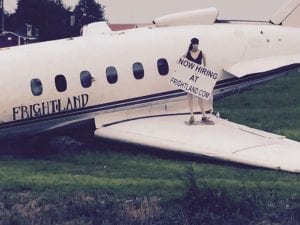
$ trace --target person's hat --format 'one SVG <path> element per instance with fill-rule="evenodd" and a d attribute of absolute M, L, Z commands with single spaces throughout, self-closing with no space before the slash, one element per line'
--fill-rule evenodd
<path fill-rule="evenodd" d="M 191 39 L 191 44 L 199 44 L 199 39 L 195 38 Z"/>

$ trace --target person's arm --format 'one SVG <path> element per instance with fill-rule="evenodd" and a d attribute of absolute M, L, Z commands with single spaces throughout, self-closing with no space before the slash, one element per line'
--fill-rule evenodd
<path fill-rule="evenodd" d="M 206 66 L 206 58 L 204 54 L 203 53 L 202 51 L 203 66 L 207 67 Z"/>
<path fill-rule="evenodd" d="M 187 57 L 187 53 L 183 55 L 182 54 L 181 58 L 186 58 Z M 178 64 L 179 60 L 179 58 L 177 61 Z"/>

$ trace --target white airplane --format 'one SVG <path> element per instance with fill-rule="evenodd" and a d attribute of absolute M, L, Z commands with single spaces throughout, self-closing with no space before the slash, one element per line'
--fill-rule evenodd
<path fill-rule="evenodd" d="M 1 97 L 0 120 L 0 141 L 32 136 L 65 127 L 84 124 L 92 121 L 96 128 L 95 136 L 193 154 L 257 166 L 300 173 L 300 143 L 281 136 L 254 129 L 212 116 L 216 123 L 214 126 L 201 125 L 195 126 L 188 126 L 183 122 L 188 119 L 189 110 L 187 106 L 186 93 L 169 85 L 169 80 L 179 58 L 186 53 L 191 39 L 196 38 L 200 40 L 199 46 L 205 54 L 207 66 L 221 75 L 213 90 L 215 98 L 238 92 L 243 89 L 287 74 L 300 68 L 300 24 L 292 24 L 297 27 L 291 27 L 291 23 L 300 22 L 300 0 L 292 0 L 267 22 L 218 21 L 218 11 L 213 8 L 169 15 L 154 20 L 154 25 L 135 29 L 112 32 L 105 22 L 91 24 L 84 28 L 83 36 L 75 38 L 4 49 L 0 51 Z M 213 105 L 211 100 L 206 106 L 208 110 L 213 110 Z"/>

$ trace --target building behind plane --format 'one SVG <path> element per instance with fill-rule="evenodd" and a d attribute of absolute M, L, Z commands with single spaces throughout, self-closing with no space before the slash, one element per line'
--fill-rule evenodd
<path fill-rule="evenodd" d="M 4 31 L 1 35 L 0 33 L 0 48 L 10 47 L 13 46 L 22 45 L 30 43 L 35 42 L 37 38 L 27 36 L 23 35 L 8 31 Z"/>

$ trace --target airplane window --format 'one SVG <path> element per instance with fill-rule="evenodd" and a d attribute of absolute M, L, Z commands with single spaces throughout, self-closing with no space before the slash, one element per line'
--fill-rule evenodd
<path fill-rule="evenodd" d="M 31 89 L 32 93 L 34 96 L 38 96 L 42 94 L 43 90 L 42 84 L 40 80 L 38 79 L 32 79 L 31 82 Z"/>
<path fill-rule="evenodd" d="M 169 66 L 167 60 L 163 58 L 161 58 L 157 61 L 157 65 L 159 74 L 163 76 L 168 74 L 169 72 Z"/>
<path fill-rule="evenodd" d="M 89 73 L 91 72 L 86 71 L 82 71 L 80 74 L 81 83 L 82 87 L 87 88 L 91 87 L 93 78 L 91 74 Z"/>
<path fill-rule="evenodd" d="M 56 88 L 58 92 L 64 92 L 67 88 L 67 82 L 64 76 L 62 75 L 57 75 L 55 78 L 55 82 Z"/>
<path fill-rule="evenodd" d="M 109 66 L 111 67 L 107 67 L 106 71 L 107 81 L 111 84 L 112 84 L 116 83 L 118 79 L 118 75 L 117 71 L 115 67 Z"/>
<path fill-rule="evenodd" d="M 142 79 L 144 76 L 144 69 L 142 64 L 138 62 L 137 62 L 133 64 L 133 69 L 134 77 L 137 79 Z"/>

